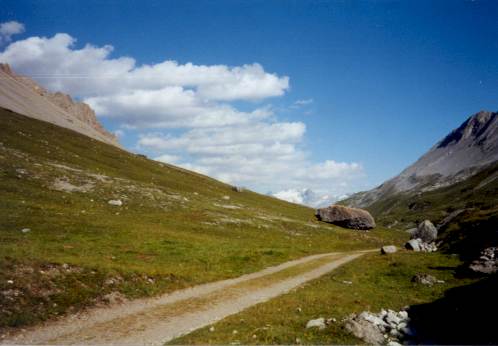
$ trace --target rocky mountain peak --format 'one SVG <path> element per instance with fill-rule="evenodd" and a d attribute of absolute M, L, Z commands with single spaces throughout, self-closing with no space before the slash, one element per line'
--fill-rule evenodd
<path fill-rule="evenodd" d="M 498 160 L 498 112 L 480 111 L 470 117 L 415 162 L 404 170 L 397 176 L 385 182 L 380 186 L 369 191 L 354 195 L 349 201 L 349 205 L 359 207 L 365 207 L 379 200 L 400 192 L 412 191 L 427 191 L 453 184 L 466 179 Z"/>
<path fill-rule="evenodd" d="M 453 131 L 440 142 L 437 147 L 442 148 L 459 143 L 463 141 L 472 141 L 476 143 L 483 143 L 480 140 L 482 135 L 487 133 L 489 129 L 497 128 L 498 124 L 497 120 L 498 112 L 480 111 L 469 118 L 458 128 Z"/>

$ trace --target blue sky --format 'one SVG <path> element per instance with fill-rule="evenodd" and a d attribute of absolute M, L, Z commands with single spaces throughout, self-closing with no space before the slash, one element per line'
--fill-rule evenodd
<path fill-rule="evenodd" d="M 254 63 L 260 64 L 266 73 L 289 78 L 289 86 L 282 95 L 266 97 L 256 100 L 238 99 L 226 103 L 241 111 L 248 111 L 263 107 L 272 107 L 271 123 L 303 123 L 306 129 L 297 146 L 310 167 L 331 160 L 338 163 L 358 163 L 363 168 L 360 173 L 346 169 L 344 176 L 356 175 L 342 188 L 322 189 L 337 194 L 369 188 L 396 174 L 426 151 L 438 140 L 472 114 L 482 109 L 498 110 L 498 2 L 494 1 L 241 1 L 15 1 L 3 0 L 0 10 L 0 22 L 15 20 L 25 25 L 25 32 L 12 37 L 12 43 L 32 36 L 51 37 L 57 33 L 66 33 L 77 40 L 72 49 L 80 49 L 89 43 L 97 47 L 113 45 L 112 58 L 126 56 L 134 58 L 137 66 L 175 60 L 180 64 L 241 66 Z M 134 129 L 121 139 L 129 149 L 146 151 L 153 156 L 158 154 L 145 147 L 137 148 L 137 140 L 145 133 L 149 134 L 154 131 Z M 257 190 L 279 190 L 287 188 L 276 183 L 241 180 Z M 342 176 L 331 175 L 329 180 L 309 174 L 309 188 L 318 180 L 322 186 L 338 185 Z M 182 126 L 160 129 L 161 136 L 180 136 L 187 130 Z M 100 117 L 108 128 L 116 129 L 123 125 L 123 119 Z M 187 154 L 179 152 L 188 167 L 196 168 L 198 162 Z M 306 182 L 300 179 L 289 183 L 288 188 L 306 188 Z M 293 104 L 298 100 L 311 102 L 298 106 Z M 219 172 L 209 171 L 216 176 Z M 236 178 L 230 182 L 239 183 Z"/>

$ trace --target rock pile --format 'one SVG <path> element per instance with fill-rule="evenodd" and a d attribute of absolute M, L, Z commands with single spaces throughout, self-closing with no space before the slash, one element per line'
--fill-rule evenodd
<path fill-rule="evenodd" d="M 472 271 L 485 274 L 492 274 L 498 272 L 498 247 L 490 247 L 485 249 L 481 252 L 481 256 L 476 260 L 471 263 L 469 267 Z"/>
<path fill-rule="evenodd" d="M 437 236 L 437 229 L 429 220 L 425 220 L 419 224 L 417 228 L 412 231 L 410 229 L 411 236 L 411 240 L 406 243 L 405 246 L 408 250 L 412 250 L 418 252 L 433 252 L 437 251 L 437 247 L 435 243 Z"/>
<path fill-rule="evenodd" d="M 367 344 L 378 345 L 388 344 L 389 345 L 398 345 L 400 342 L 412 340 L 415 335 L 413 328 L 409 326 L 410 320 L 408 312 L 403 310 L 398 312 L 391 310 L 383 310 L 377 314 L 365 311 L 357 315 L 350 316 L 346 321 L 345 328 L 355 336 L 365 341 Z"/>
<path fill-rule="evenodd" d="M 365 230 L 375 228 L 376 224 L 374 219 L 368 211 L 361 209 L 351 208 L 338 205 L 333 205 L 326 208 L 317 209 L 315 214 L 318 220 L 334 224 L 343 227 L 352 229 Z"/>

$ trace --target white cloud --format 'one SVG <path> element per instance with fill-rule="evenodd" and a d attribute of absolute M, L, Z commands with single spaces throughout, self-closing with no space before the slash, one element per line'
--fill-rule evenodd
<path fill-rule="evenodd" d="M 13 35 L 20 34 L 24 32 L 25 30 L 24 24 L 20 23 L 16 21 L 10 21 L 6 22 L 0 23 L 0 44 L 2 44 L 7 43 L 11 41 Z"/>
<path fill-rule="evenodd" d="M 166 154 L 163 154 L 155 158 L 153 159 L 164 163 L 173 163 L 177 162 L 181 159 L 179 156 Z"/>
<path fill-rule="evenodd" d="M 328 206 L 339 200 L 343 196 L 332 196 L 328 194 L 320 194 L 308 188 L 302 189 L 290 189 L 281 191 L 273 194 L 274 197 L 293 203 L 305 205 L 312 207 L 319 208 Z"/>
<path fill-rule="evenodd" d="M 118 127 L 139 138 L 137 145 L 157 160 L 175 164 L 234 184 L 247 186 L 261 192 L 299 189 L 303 186 L 336 194 L 348 188 L 350 183 L 363 175 L 361 164 L 331 161 L 313 163 L 303 145 L 306 128 L 305 123 L 279 121 L 273 109 L 263 101 L 284 95 L 289 89 L 289 78 L 265 71 L 263 67 L 256 63 L 239 66 L 182 64 L 172 60 L 165 60 L 157 64 L 139 65 L 133 57 L 112 57 L 113 47 L 109 45 L 99 47 L 89 44 L 77 48 L 76 39 L 65 33 L 60 33 L 50 37 L 31 37 L 11 43 L 0 54 L 0 62 L 9 63 L 15 71 L 33 77 L 50 90 L 66 92 L 90 104 L 99 117 L 108 117 Z M 303 107 L 312 103 L 312 98 L 294 101 L 294 107 Z M 115 134 L 122 136 L 124 132 L 118 130 Z"/>
<path fill-rule="evenodd" d="M 301 100 L 296 100 L 293 105 L 296 108 L 303 106 L 305 106 L 313 103 L 315 101 L 312 99 L 299 99 Z"/>

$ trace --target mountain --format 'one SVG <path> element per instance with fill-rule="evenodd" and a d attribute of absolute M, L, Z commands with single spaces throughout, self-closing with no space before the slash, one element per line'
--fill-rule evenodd
<path fill-rule="evenodd" d="M 394 229 L 410 229 L 427 218 L 437 226 L 439 234 L 438 238 L 442 243 L 442 248 L 452 253 L 456 253 L 466 260 L 478 257 L 481 250 L 498 244 L 498 159 L 498 113 L 482 111 L 470 117 L 460 126 L 439 142 L 424 155 L 400 174 L 372 190 L 356 194 L 338 203 L 353 206 L 358 206 L 366 209 L 375 217 L 377 224 Z"/>
<path fill-rule="evenodd" d="M 11 110 L 22 115 L 52 123 L 59 126 L 64 127 L 83 134 L 94 139 L 116 146 L 120 147 L 116 136 L 104 129 L 97 119 L 95 113 L 87 104 L 80 102 L 76 102 L 68 95 L 59 92 L 51 93 L 39 85 L 30 78 L 18 75 L 11 69 L 9 65 L 0 63 L 0 107 Z"/>
<path fill-rule="evenodd" d="M 269 194 L 275 197 L 289 202 L 303 205 L 315 208 L 319 208 L 331 205 L 342 197 L 333 196 L 328 194 L 320 194 L 308 188 L 303 189 L 291 189 L 285 190 L 275 193 L 271 193 Z"/>
<path fill-rule="evenodd" d="M 481 111 L 467 119 L 461 126 L 454 130 L 434 146 L 413 164 L 404 170 L 397 176 L 370 191 L 357 193 L 344 202 L 348 205 L 365 208 L 379 201 L 400 193 L 425 192 L 454 184 L 470 177 L 498 160 L 498 112 Z"/>

